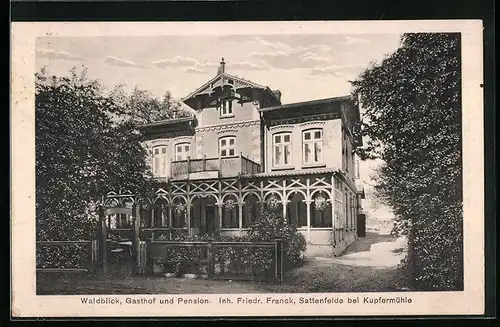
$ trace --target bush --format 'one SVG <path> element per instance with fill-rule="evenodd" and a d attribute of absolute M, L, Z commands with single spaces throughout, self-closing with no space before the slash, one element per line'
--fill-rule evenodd
<path fill-rule="evenodd" d="M 274 210 L 263 210 L 257 219 L 250 225 L 248 233 L 243 237 L 247 240 L 253 242 L 271 242 L 277 239 L 281 239 L 283 242 L 283 265 L 284 271 L 300 265 L 305 261 L 306 241 L 303 235 L 298 231 L 296 227 L 285 223 L 283 215 Z"/>
<path fill-rule="evenodd" d="M 304 260 L 304 255 L 306 248 L 306 242 L 304 236 L 298 232 L 296 227 L 285 224 L 283 216 L 273 211 L 262 211 L 258 218 L 252 223 L 245 235 L 232 237 L 203 235 L 204 236 L 187 236 L 179 235 L 172 240 L 190 242 L 213 240 L 217 242 L 272 242 L 276 239 L 281 239 L 283 243 L 283 270 L 285 271 L 302 264 Z M 220 268 L 221 274 L 240 275 L 251 275 L 257 278 L 274 275 L 274 248 L 264 247 L 246 247 L 224 246 L 216 248 L 215 259 L 215 265 Z M 158 246 L 152 254 L 156 261 L 163 266 L 163 271 L 175 274 L 179 276 L 185 273 L 206 273 L 205 267 L 207 258 L 205 246 Z"/>

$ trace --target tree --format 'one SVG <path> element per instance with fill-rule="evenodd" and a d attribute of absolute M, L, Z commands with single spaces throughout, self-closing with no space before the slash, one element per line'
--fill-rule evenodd
<path fill-rule="evenodd" d="M 104 94 L 98 82 L 88 79 L 84 70 L 80 75 L 73 68 L 67 77 L 48 76 L 44 70 L 36 74 L 35 102 L 36 120 L 36 195 L 37 239 L 87 239 L 92 236 L 96 229 L 95 209 L 93 205 L 109 190 L 127 189 L 138 194 L 150 191 L 151 182 L 150 173 L 145 160 L 146 151 L 141 145 L 142 137 L 135 129 L 135 122 L 119 119 L 123 112 L 123 107 L 112 96 Z"/>
<path fill-rule="evenodd" d="M 409 254 L 404 266 L 410 272 L 413 288 L 421 290 L 463 290 L 463 248 L 461 110 L 460 35 L 443 33 L 402 34 L 400 47 L 378 65 L 373 64 L 353 83 L 353 94 L 365 112 L 359 133 L 367 139 L 366 146 L 357 152 L 364 159 L 381 158 L 384 163 L 380 170 L 376 192 L 394 210 L 401 232 L 409 235 Z"/>
<path fill-rule="evenodd" d="M 124 119 L 130 120 L 136 124 L 144 124 L 168 119 L 185 117 L 191 114 L 188 111 L 182 108 L 181 104 L 173 98 L 170 92 L 166 91 L 161 99 L 156 98 L 151 92 L 135 87 L 130 93 L 126 92 L 123 85 L 119 85 L 112 90 L 111 96 L 121 109 L 119 115 Z"/>

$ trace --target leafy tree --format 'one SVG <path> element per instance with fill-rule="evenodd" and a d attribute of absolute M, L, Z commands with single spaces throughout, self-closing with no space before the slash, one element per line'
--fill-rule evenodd
<path fill-rule="evenodd" d="M 182 108 L 181 104 L 173 98 L 170 92 L 167 90 L 161 99 L 159 99 L 150 92 L 136 87 L 129 93 L 125 91 L 124 85 L 119 85 L 112 90 L 111 95 L 115 102 L 120 105 L 120 110 L 119 114 L 121 118 L 130 120 L 136 124 L 144 124 L 169 119 L 183 117 L 190 115 L 188 111 Z"/>
<path fill-rule="evenodd" d="M 402 34 L 400 47 L 378 65 L 371 65 L 353 84 L 353 94 L 364 110 L 364 120 L 359 132 L 367 139 L 366 147 L 358 151 L 363 159 L 380 158 L 385 162 L 378 173 L 377 194 L 392 208 L 397 218 L 397 228 L 409 237 L 409 254 L 404 266 L 410 274 L 412 286 L 420 290 L 463 290 L 463 241 L 462 184 L 461 114 L 460 35 L 443 33 Z"/>
<path fill-rule="evenodd" d="M 89 239 L 95 231 L 96 220 L 95 203 L 109 190 L 127 189 L 139 194 L 152 190 L 150 175 L 145 159 L 146 151 L 141 145 L 142 137 L 135 129 L 134 121 L 117 119 L 123 114 L 123 107 L 110 95 L 106 95 L 97 81 L 89 80 L 84 70 L 80 75 L 72 68 L 68 77 L 47 76 L 45 69 L 36 74 L 35 102 L 36 120 L 36 188 L 37 239 Z"/>

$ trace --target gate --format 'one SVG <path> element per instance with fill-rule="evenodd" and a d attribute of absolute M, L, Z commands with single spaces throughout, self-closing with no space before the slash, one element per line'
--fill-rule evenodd
<path fill-rule="evenodd" d="M 137 267 L 136 272 L 139 274 L 145 274 L 146 272 L 147 263 L 148 259 L 148 250 L 147 243 L 144 241 L 139 241 L 138 243 L 137 258 L 136 263 Z"/>

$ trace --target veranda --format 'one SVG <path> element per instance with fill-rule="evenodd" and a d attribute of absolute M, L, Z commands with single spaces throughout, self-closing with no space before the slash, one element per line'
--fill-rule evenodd
<path fill-rule="evenodd" d="M 174 235 L 212 235 L 231 236 L 242 235 L 256 218 L 261 208 L 272 209 L 282 213 L 286 223 L 295 225 L 308 242 L 307 255 L 331 254 L 342 250 L 356 238 L 356 218 L 360 199 L 356 196 L 355 185 L 347 179 L 343 173 L 335 169 L 321 169 L 313 171 L 298 171 L 261 173 L 249 175 L 242 175 L 232 178 L 224 178 L 192 180 L 188 179 L 169 181 L 164 188 L 158 189 L 152 198 L 139 198 L 129 192 L 109 192 L 103 200 L 105 207 L 138 206 L 141 235 L 155 238 L 155 233 L 161 239 L 172 239 Z M 106 225 L 113 230 L 127 234 L 132 231 L 133 218 L 122 213 L 106 217 Z"/>

